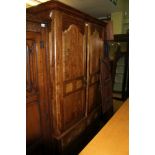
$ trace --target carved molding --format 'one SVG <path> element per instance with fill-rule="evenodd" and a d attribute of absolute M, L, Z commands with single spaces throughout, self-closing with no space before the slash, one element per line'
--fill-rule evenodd
<path fill-rule="evenodd" d="M 26 31 L 40 32 L 41 31 L 41 27 L 40 24 L 33 22 L 28 22 L 27 20 L 26 25 Z"/>
<path fill-rule="evenodd" d="M 92 25 L 91 28 L 91 36 L 95 31 L 98 32 L 100 39 L 103 39 L 103 27 L 96 25 Z"/>
<path fill-rule="evenodd" d="M 63 32 L 67 30 L 68 30 L 71 25 L 75 25 L 84 36 L 85 27 L 85 23 L 81 20 L 77 20 L 79 19 L 77 17 L 76 19 L 71 17 L 72 16 L 68 16 L 64 15 L 63 17 L 62 28 Z"/>

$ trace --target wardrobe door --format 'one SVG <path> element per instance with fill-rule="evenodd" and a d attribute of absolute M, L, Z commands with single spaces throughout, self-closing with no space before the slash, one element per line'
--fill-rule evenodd
<path fill-rule="evenodd" d="M 87 79 L 88 83 L 87 87 L 88 99 L 88 109 L 87 113 L 89 113 L 93 111 L 100 103 L 101 98 L 99 85 L 100 69 L 100 61 L 101 55 L 103 51 L 103 27 L 101 26 L 89 23 L 88 26 L 88 35 L 87 60 Z"/>
<path fill-rule="evenodd" d="M 26 35 L 27 39 L 26 37 L 26 140 L 27 148 L 31 148 L 31 150 L 29 149 L 27 149 L 27 154 L 32 154 L 34 153 L 28 151 L 32 151 L 37 145 L 41 143 L 41 138 L 42 134 L 41 129 L 41 119 L 40 108 L 39 104 L 40 104 L 39 98 L 38 79 L 38 62 L 39 60 L 38 55 L 40 48 L 39 44 L 40 42 L 40 33 L 32 32 L 27 32 Z"/>
<path fill-rule="evenodd" d="M 85 83 L 86 77 L 86 47 L 85 30 L 85 26 L 84 21 L 81 20 L 77 18 L 64 14 L 63 13 L 62 20 L 62 46 L 63 76 L 63 97 L 62 108 L 62 112 L 63 130 L 64 130 L 70 127 L 74 124 L 81 120 L 85 115 L 86 101 L 85 99 L 86 95 L 86 87 Z"/>

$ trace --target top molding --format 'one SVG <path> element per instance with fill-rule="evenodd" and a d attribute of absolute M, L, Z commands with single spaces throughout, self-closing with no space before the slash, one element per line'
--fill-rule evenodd
<path fill-rule="evenodd" d="M 95 23 L 94 22 L 100 25 L 105 26 L 106 24 L 106 22 L 101 21 L 89 15 L 78 10 L 63 3 L 53 0 L 54 1 L 49 1 L 33 7 L 29 8 L 26 9 L 26 13 L 28 14 L 32 14 L 37 16 L 38 13 L 38 15 L 42 13 L 47 17 L 45 17 L 48 21 L 49 17 L 49 12 L 53 10 L 59 10 L 68 14 L 76 16 L 82 18 L 87 22 L 91 22 Z M 48 14 L 47 16 L 45 12 L 48 12 Z"/>

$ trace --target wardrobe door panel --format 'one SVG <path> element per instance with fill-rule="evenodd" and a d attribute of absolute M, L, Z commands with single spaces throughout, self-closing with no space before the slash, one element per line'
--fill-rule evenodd
<path fill-rule="evenodd" d="M 100 60 L 103 50 L 103 28 L 100 26 L 93 24 L 88 24 L 88 47 L 87 56 L 88 54 L 87 60 L 87 64 L 88 68 L 87 72 L 88 88 L 88 113 L 89 113 L 95 109 L 100 103 L 100 97 L 101 99 L 99 87 L 100 67 Z"/>
<path fill-rule="evenodd" d="M 90 37 L 90 51 L 89 55 L 90 59 L 90 69 L 89 74 L 91 75 L 96 73 L 99 72 L 100 66 L 100 62 L 99 62 L 101 54 L 103 50 L 103 42 L 99 35 L 99 33 L 97 29 L 95 29 L 92 33 Z"/>
<path fill-rule="evenodd" d="M 63 67 L 63 73 L 64 81 L 75 79 L 75 78 L 84 76 L 85 68 L 85 61 L 84 44 L 85 42 L 83 34 L 81 33 L 76 25 L 72 24 L 72 26 L 71 24 L 67 30 L 63 32 Z"/>
<path fill-rule="evenodd" d="M 86 51 L 85 28 L 83 20 L 79 22 L 79 19 L 77 19 L 67 15 L 63 15 L 62 25 L 63 29 L 62 36 L 63 62 L 63 97 L 62 110 L 63 124 L 63 128 L 64 130 L 70 127 L 75 123 L 79 121 L 85 114 L 85 92 L 86 66 Z"/>
<path fill-rule="evenodd" d="M 89 104 L 88 105 L 88 110 L 89 112 L 93 111 L 94 108 L 97 107 L 98 103 L 99 105 L 98 100 L 100 96 L 99 97 L 99 92 L 100 94 L 98 87 L 98 83 L 90 86 L 89 87 L 89 96 L 88 100 Z"/>
<path fill-rule="evenodd" d="M 85 103 L 84 98 L 85 100 L 84 95 L 83 89 L 82 91 L 80 91 L 82 90 L 78 91 L 74 93 L 72 93 L 64 98 L 63 115 L 64 113 L 63 120 L 65 129 L 66 129 L 70 126 L 72 125 L 79 120 L 83 118 L 85 113 L 84 108 L 85 110 L 84 101 Z"/>

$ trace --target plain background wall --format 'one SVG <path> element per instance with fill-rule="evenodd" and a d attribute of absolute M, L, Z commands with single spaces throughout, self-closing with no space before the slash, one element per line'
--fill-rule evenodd
<path fill-rule="evenodd" d="M 113 23 L 113 30 L 114 34 L 118 34 L 127 33 L 127 31 L 129 28 L 129 0 L 118 0 L 117 5 L 116 12 L 115 10 L 112 14 L 111 12 L 111 19 Z"/>

